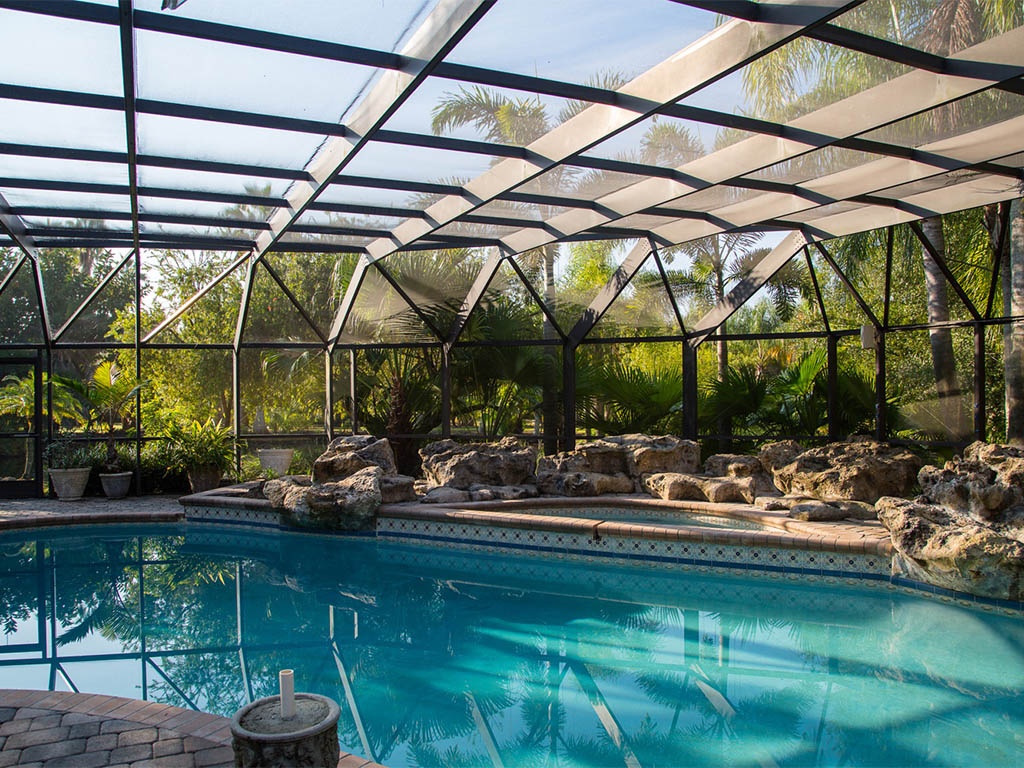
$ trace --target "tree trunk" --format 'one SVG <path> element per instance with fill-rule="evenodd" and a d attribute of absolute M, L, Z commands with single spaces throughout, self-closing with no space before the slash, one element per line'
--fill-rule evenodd
<path fill-rule="evenodd" d="M 558 452 L 558 407 L 556 394 L 551 378 L 545 378 L 542 391 L 542 410 L 545 454 L 552 454 Z M 555 283 L 554 271 L 556 252 L 554 247 L 545 245 L 542 249 L 543 279 L 543 295 L 549 309 L 554 306 Z M 546 314 L 543 318 L 543 339 L 548 340 L 558 337 Z M 560 370 L 556 359 L 557 355 L 555 346 L 545 346 L 545 353 L 551 357 L 552 370 Z"/>
<path fill-rule="evenodd" d="M 1011 444 L 1024 445 L 1024 322 L 1003 325 L 1006 427 L 1006 441 Z M 1024 205 L 1018 200 L 1013 202 L 1011 209 L 1009 254 L 1004 256 L 1001 272 L 1004 315 L 1009 316 L 1024 316 Z"/>
<path fill-rule="evenodd" d="M 938 416 L 943 426 L 951 438 L 958 439 L 964 436 L 966 423 L 957 374 L 950 328 L 934 328 L 929 331 L 930 345 L 938 399 Z M 932 324 L 947 322 L 949 318 L 948 294 L 945 275 L 922 246 L 922 255 L 927 293 L 928 322 Z M 945 244 L 941 216 L 921 220 L 922 230 L 939 254 L 945 257 Z"/>
<path fill-rule="evenodd" d="M 719 339 L 716 345 L 718 377 L 719 381 L 724 381 L 729 371 L 728 342 L 724 339 Z M 731 442 L 732 429 L 731 416 L 727 416 L 720 419 L 717 427 L 719 435 L 723 436 L 719 441 L 719 448 L 723 453 L 731 450 Z M 715 266 L 716 298 L 718 303 L 724 302 L 725 294 L 724 265 L 720 256 Z M 722 335 L 727 334 L 727 327 L 725 321 L 718 327 L 717 334 Z"/>
<path fill-rule="evenodd" d="M 22 476 L 22 480 L 30 478 L 34 456 L 33 451 L 34 441 L 30 438 L 25 438 L 25 463 Z M 32 430 L 31 419 L 27 419 L 26 432 L 31 434 Z"/>

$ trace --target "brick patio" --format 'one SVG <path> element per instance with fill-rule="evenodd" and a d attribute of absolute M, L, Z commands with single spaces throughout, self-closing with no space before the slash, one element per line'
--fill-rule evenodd
<path fill-rule="evenodd" d="M 152 702 L 95 694 L 0 689 L 0 767 L 17 766 L 39 768 L 95 768 L 114 765 L 118 768 L 228 768 L 234 765 L 231 745 L 230 722 L 228 718 Z M 337 768 L 383 768 L 360 757 L 343 753 Z"/>

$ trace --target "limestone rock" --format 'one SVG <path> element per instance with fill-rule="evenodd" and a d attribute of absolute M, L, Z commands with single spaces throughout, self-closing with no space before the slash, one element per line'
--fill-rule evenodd
<path fill-rule="evenodd" d="M 784 497 L 777 495 L 760 495 L 754 498 L 754 505 L 766 511 L 781 511 L 790 509 L 783 501 Z"/>
<path fill-rule="evenodd" d="M 658 473 L 644 476 L 642 482 L 644 490 L 654 497 L 669 500 L 706 500 L 700 478 L 694 475 L 679 473 Z"/>
<path fill-rule="evenodd" d="M 538 496 L 537 485 L 512 485 L 498 486 L 478 484 L 470 487 L 469 492 L 472 501 L 509 500 L 532 498 Z"/>
<path fill-rule="evenodd" d="M 755 504 L 765 509 L 770 509 L 775 511 L 788 510 L 798 504 L 818 500 L 808 496 L 800 494 L 789 494 L 785 495 L 779 495 L 772 497 L 756 497 Z M 771 506 L 766 506 L 770 503 Z"/>
<path fill-rule="evenodd" d="M 541 472 L 538 476 L 537 488 L 544 495 L 553 495 L 579 497 L 592 496 L 614 493 L 632 493 L 635 489 L 634 480 L 623 473 L 609 474 L 597 472 Z"/>
<path fill-rule="evenodd" d="M 759 457 L 739 454 L 715 454 L 704 461 L 705 475 L 717 477 L 742 478 L 751 478 L 754 486 L 754 494 L 746 499 L 752 503 L 757 496 L 776 496 L 780 495 L 771 478 L 765 471 Z"/>
<path fill-rule="evenodd" d="M 383 504 L 398 503 L 417 500 L 414 477 L 402 475 L 382 475 L 380 483 L 380 487 Z"/>
<path fill-rule="evenodd" d="M 855 500 L 831 499 L 826 502 L 832 506 L 839 508 L 847 519 L 868 520 L 873 520 L 877 519 L 877 514 L 874 505 L 869 503 Z"/>
<path fill-rule="evenodd" d="M 366 467 L 373 466 L 380 467 L 385 475 L 395 475 L 397 471 L 394 455 L 388 440 L 367 435 L 341 436 L 331 441 L 324 453 L 314 461 L 312 475 L 313 482 L 326 483 L 343 479 Z"/>
<path fill-rule="evenodd" d="M 673 436 L 651 436 L 640 434 L 603 437 L 599 442 L 620 447 L 626 454 L 626 462 L 625 473 L 634 478 L 639 478 L 642 474 L 665 472 L 694 473 L 698 471 L 700 466 L 700 454 L 699 447 L 695 441 L 686 440 Z M 594 466 L 592 471 L 606 471 Z"/>
<path fill-rule="evenodd" d="M 760 449 L 758 457 L 764 471 L 770 474 L 776 470 L 792 462 L 803 450 L 802 446 L 794 440 L 786 440 L 764 444 Z"/>
<path fill-rule="evenodd" d="M 704 473 L 709 476 L 724 477 L 750 477 L 764 472 L 760 459 L 754 456 L 735 454 L 716 454 L 707 458 L 704 463 Z"/>
<path fill-rule="evenodd" d="M 514 438 L 508 437 L 496 443 L 460 444 L 450 440 L 443 440 L 429 444 L 419 451 L 424 475 L 432 485 L 467 490 L 472 486 L 480 484 L 498 486 L 532 484 L 536 482 L 536 456 L 533 449 L 521 445 Z"/>
<path fill-rule="evenodd" d="M 282 521 L 289 525 L 332 530 L 363 530 L 372 529 L 377 509 L 382 502 L 381 485 L 382 469 L 378 466 L 368 466 L 340 481 L 324 483 L 315 483 L 305 478 L 290 477 L 267 481 L 264 491 L 273 508 L 280 509 Z"/>
<path fill-rule="evenodd" d="M 820 501 L 805 501 L 790 507 L 789 516 L 794 519 L 805 521 L 835 521 L 845 519 L 848 515 L 844 510 L 831 504 Z"/>
<path fill-rule="evenodd" d="M 628 435 L 611 436 L 579 444 L 575 451 L 540 457 L 537 468 L 539 489 L 543 494 L 574 496 L 602 495 L 608 493 L 629 493 L 640 489 L 642 475 L 669 472 L 687 473 L 696 471 L 699 465 L 699 450 L 696 443 L 671 436 Z"/>
<path fill-rule="evenodd" d="M 730 477 L 700 477 L 702 490 L 708 502 L 721 503 L 753 503 L 757 493 L 753 477 L 740 478 Z"/>
<path fill-rule="evenodd" d="M 967 447 L 964 452 L 964 460 L 977 462 L 988 466 L 996 470 L 998 480 L 1004 484 L 1024 489 L 1024 447 L 986 443 L 977 441 Z"/>
<path fill-rule="evenodd" d="M 918 480 L 924 494 L 930 501 L 955 512 L 969 516 L 981 522 L 1000 520 L 1005 511 L 1024 504 L 1024 449 L 976 442 L 966 448 L 963 457 L 954 458 L 941 469 L 933 466 L 925 466 L 919 471 Z"/>
<path fill-rule="evenodd" d="M 890 532 L 899 563 L 910 577 L 949 589 L 1012 601 L 1024 600 L 1024 542 L 963 514 L 937 505 L 884 496 L 876 505 L 879 519 Z"/>
<path fill-rule="evenodd" d="M 734 502 L 743 503 L 752 503 L 755 497 L 753 478 L 733 478 L 711 477 L 682 473 L 658 473 L 642 477 L 642 487 L 650 494 L 658 498 L 673 500 L 695 500 L 722 503 Z"/>
<path fill-rule="evenodd" d="M 906 449 L 870 440 L 856 440 L 829 444 L 811 449 L 801 454 L 788 464 L 774 470 L 775 485 L 786 493 L 801 493 L 820 499 L 846 499 L 874 503 L 880 497 L 886 495 L 897 496 L 906 494 L 914 485 L 921 462 L 917 456 Z"/>
<path fill-rule="evenodd" d="M 451 504 L 469 502 L 471 499 L 470 491 L 444 486 L 435 486 L 427 491 L 419 500 L 424 503 Z"/>

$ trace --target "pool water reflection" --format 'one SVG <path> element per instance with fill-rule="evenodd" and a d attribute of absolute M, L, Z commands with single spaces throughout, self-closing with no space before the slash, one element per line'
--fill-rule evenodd
<path fill-rule="evenodd" d="M 434 766 L 933 765 L 1020 765 L 1024 748 L 1024 621 L 893 593 L 795 581 L 742 580 L 381 545 L 371 540 L 241 532 L 201 525 L 157 529 L 100 527 L 0 538 L 0 606 L 4 635 L 0 651 L 0 687 L 50 687 L 140 697 L 229 715 L 249 698 L 274 694 L 278 669 L 294 667 L 297 688 L 329 695 L 340 703 L 342 748 L 391 766 Z"/>

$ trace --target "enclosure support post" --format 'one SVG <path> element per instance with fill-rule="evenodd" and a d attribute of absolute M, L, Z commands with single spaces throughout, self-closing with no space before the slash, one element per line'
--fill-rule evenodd
<path fill-rule="evenodd" d="M 986 411 L 985 392 L 986 370 L 985 343 L 985 326 L 980 323 L 974 323 L 974 390 L 973 395 L 974 417 L 974 431 L 976 440 L 984 441 L 986 436 Z"/>
<path fill-rule="evenodd" d="M 886 441 L 888 434 L 888 426 L 886 422 L 886 376 L 885 333 L 876 328 L 875 367 L 876 415 L 876 438 L 880 441 Z"/>
<path fill-rule="evenodd" d="M 356 381 L 356 374 L 357 356 L 355 348 L 349 350 L 349 400 L 351 431 L 353 435 L 357 433 L 358 429 L 358 419 L 356 395 L 357 394 Z"/>
<path fill-rule="evenodd" d="M 451 386 L 450 363 L 450 344 L 442 342 L 441 349 L 440 383 L 441 393 L 441 430 L 442 438 L 446 439 L 451 436 Z"/>
<path fill-rule="evenodd" d="M 683 413 L 682 435 L 685 439 L 696 440 L 698 435 L 697 412 L 698 380 L 697 373 L 697 346 L 687 340 L 682 343 L 682 375 L 683 389 L 682 393 Z"/>
<path fill-rule="evenodd" d="M 135 376 L 137 382 L 142 382 L 141 336 L 141 314 L 142 282 L 141 249 L 135 248 L 135 272 L 134 276 L 135 316 L 134 321 L 135 325 L 134 342 Z M 141 456 L 143 429 L 142 418 L 142 392 L 141 388 L 136 392 L 135 401 L 136 429 L 135 442 L 135 487 L 136 495 L 142 496 L 143 492 L 141 469 Z"/>
<path fill-rule="evenodd" d="M 840 440 L 838 418 L 838 350 L 837 337 L 830 333 L 827 337 L 827 415 L 828 437 L 830 441 Z"/>
<path fill-rule="evenodd" d="M 239 440 L 242 430 L 240 394 L 240 379 L 239 350 L 235 347 L 232 351 L 232 409 L 234 440 L 236 478 L 240 480 L 241 476 L 241 446 Z"/>
<path fill-rule="evenodd" d="M 575 451 L 576 422 L 576 346 L 568 343 L 563 346 L 563 402 L 564 430 L 563 451 Z"/>
<path fill-rule="evenodd" d="M 37 498 L 42 496 L 43 483 L 42 431 L 42 424 L 41 420 L 43 392 L 42 381 L 42 349 L 37 347 L 35 351 L 35 363 L 33 367 L 33 435 L 27 439 L 32 440 L 33 454 L 33 468 L 35 491 Z"/>
<path fill-rule="evenodd" d="M 333 405 L 334 401 L 333 380 L 333 357 L 332 353 L 329 349 L 325 349 L 324 354 L 325 376 L 325 406 L 324 423 L 327 440 L 330 441 L 334 439 L 334 416 Z"/>

